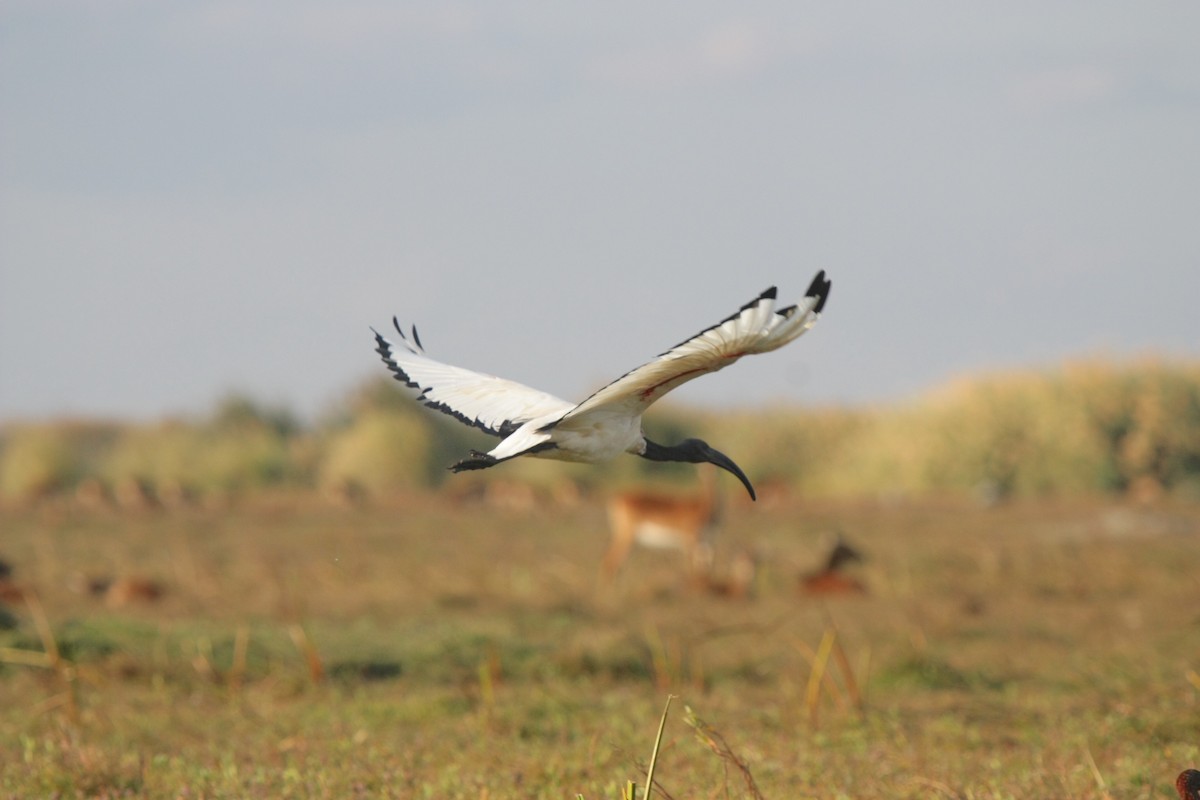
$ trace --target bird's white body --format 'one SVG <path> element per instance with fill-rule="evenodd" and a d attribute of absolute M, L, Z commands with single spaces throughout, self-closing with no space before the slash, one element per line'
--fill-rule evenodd
<path fill-rule="evenodd" d="M 764 292 L 733 315 L 690 338 L 602 388 L 577 405 L 515 382 L 444 364 L 427 357 L 414 328 L 410 339 L 396 323 L 403 347 L 398 348 L 376 332 L 377 350 L 397 379 L 420 391 L 419 401 L 503 439 L 494 449 L 454 465 L 456 470 L 482 468 L 522 455 L 590 463 L 606 461 L 627 452 L 659 460 L 712 460 L 706 455 L 677 455 L 677 449 L 655 445 L 652 453 L 642 431 L 641 416 L 650 405 L 680 384 L 731 365 L 742 356 L 767 352 L 793 341 L 816 323 L 831 286 L 821 271 L 813 281 L 805 297 L 796 304 L 776 311 L 774 286 Z"/>
<path fill-rule="evenodd" d="M 605 412 L 590 415 L 579 422 L 563 421 L 564 412 L 558 412 L 530 420 L 519 428 L 487 454 L 501 461 L 530 451 L 533 456 L 573 462 L 594 463 L 609 460 L 625 452 L 638 453 L 640 448 L 645 449 L 641 429 L 641 418 Z M 553 441 L 555 448 L 536 450 L 538 446 Z M 547 426 L 554 426 L 552 430 L 545 430 Z"/>

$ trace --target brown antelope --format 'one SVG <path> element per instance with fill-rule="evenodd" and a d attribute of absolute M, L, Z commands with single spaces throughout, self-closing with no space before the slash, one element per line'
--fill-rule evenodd
<path fill-rule="evenodd" d="M 73 591 L 102 599 L 109 608 L 120 608 L 135 603 L 153 604 L 161 600 L 166 593 L 166 587 L 163 583 L 149 578 L 134 576 L 126 576 L 115 578 L 108 576 L 89 576 L 83 573 L 74 573 L 68 583 Z"/>
<path fill-rule="evenodd" d="M 121 608 L 134 603 L 152 604 L 161 600 L 166 591 L 165 585 L 155 580 L 143 577 L 127 576 L 116 579 L 107 586 L 103 594 L 105 603 L 109 608 Z"/>
<path fill-rule="evenodd" d="M 800 577 L 800 588 L 802 594 L 813 595 L 846 594 L 867 594 L 866 586 L 859 580 L 842 572 L 844 567 L 850 563 L 863 561 L 864 557 L 859 551 L 847 543 L 840 534 L 836 534 L 835 539 L 822 567 Z"/>
<path fill-rule="evenodd" d="M 13 575 L 13 567 L 6 561 L 0 558 L 0 605 L 9 605 L 16 606 L 24 602 L 27 590 L 24 586 L 15 582 Z"/>
<path fill-rule="evenodd" d="M 711 555 L 707 556 L 707 563 L 700 565 L 692 579 L 694 587 L 700 591 L 711 595 L 733 599 L 749 598 L 753 592 L 758 569 L 758 559 L 756 554 L 746 549 L 740 549 L 729 559 L 728 571 L 724 574 L 718 574 L 712 563 Z M 711 549 L 706 552 L 711 554 Z"/>
<path fill-rule="evenodd" d="M 7 578 L 0 578 L 0 605 L 11 605 L 15 606 L 23 602 L 26 594 L 26 589 L 22 586 Z"/>
<path fill-rule="evenodd" d="M 688 495 L 676 495 L 642 491 L 629 491 L 613 495 L 607 504 L 612 538 L 602 562 L 602 573 L 610 581 L 627 558 L 634 544 L 660 549 L 677 549 L 683 551 L 689 570 L 695 575 L 711 562 L 712 541 L 721 512 L 720 504 L 715 485 L 715 471 L 703 468 L 700 472 L 701 493 Z"/>

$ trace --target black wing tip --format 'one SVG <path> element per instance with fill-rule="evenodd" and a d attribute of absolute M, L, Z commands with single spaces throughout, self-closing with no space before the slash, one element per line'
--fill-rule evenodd
<path fill-rule="evenodd" d="M 754 308 L 765 299 L 774 301 L 777 295 L 777 290 L 776 286 L 771 286 L 750 301 L 741 306 L 738 311 L 726 317 L 719 322 L 704 329 L 658 354 L 657 358 L 664 356 L 681 346 L 733 320 L 737 319 L 748 311 Z M 616 380 L 623 378 L 640 367 L 626 373 Z M 609 385 L 616 382 L 612 381 Z"/>
<path fill-rule="evenodd" d="M 746 303 L 735 313 L 729 316 L 713 327 L 718 327 L 726 322 L 737 318 L 747 311 L 754 308 L 759 304 L 765 300 L 769 300 L 774 301 L 777 296 L 777 286 L 770 286 L 753 299 Z M 713 329 L 711 327 L 700 333 Z"/>
<path fill-rule="evenodd" d="M 815 276 L 809 286 L 806 292 L 806 297 L 812 297 L 818 299 L 813 309 L 813 313 L 820 313 L 823 309 L 828 299 L 831 288 L 831 281 L 825 277 L 825 270 L 821 269 Z"/>
<path fill-rule="evenodd" d="M 375 351 L 387 362 L 391 362 L 391 345 L 379 332 L 372 327 L 371 329 L 374 335 L 376 346 Z"/>
<path fill-rule="evenodd" d="M 410 388 L 420 388 L 401 367 L 397 364 L 392 355 L 392 345 L 376 330 L 371 325 L 370 328 L 375 335 L 376 346 L 375 351 L 381 358 L 388 369 L 392 374 L 393 378 Z"/>
<path fill-rule="evenodd" d="M 393 326 L 398 334 L 405 343 L 408 350 L 413 350 L 414 344 L 416 349 L 416 354 L 424 353 L 424 349 L 414 323 L 410 328 L 410 334 L 405 334 L 397 316 L 392 317 Z"/>

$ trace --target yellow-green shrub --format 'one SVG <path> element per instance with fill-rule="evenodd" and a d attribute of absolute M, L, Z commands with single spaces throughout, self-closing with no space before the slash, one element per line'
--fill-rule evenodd
<path fill-rule="evenodd" d="M 355 486 L 377 496 L 385 495 L 396 490 L 424 485 L 427 481 L 430 444 L 430 430 L 427 424 L 412 414 L 384 411 L 369 411 L 355 418 L 351 425 L 333 435 L 327 445 L 326 454 L 319 469 L 319 481 L 322 487 L 337 489 Z"/>
<path fill-rule="evenodd" d="M 63 422 L 14 424 L 0 432 L 0 497 L 10 500 L 27 500 L 73 487 L 78 481 L 94 472 L 97 463 L 103 459 L 112 442 L 119 434 L 119 425 L 99 422 L 61 421 Z"/>
<path fill-rule="evenodd" d="M 286 483 L 299 472 L 294 460 L 290 441 L 266 425 L 222 426 L 169 421 L 155 425 L 130 427 L 116 441 L 100 470 L 100 477 L 111 485 L 133 480 L 145 481 L 158 490 L 171 485 L 202 492 L 241 491 Z"/>
<path fill-rule="evenodd" d="M 26 501 L 51 493 L 72 483 L 76 477 L 76 460 L 68 437 L 62 426 L 42 424 L 13 427 L 6 431 L 3 450 L 0 454 L 0 496 L 7 500 Z"/>
<path fill-rule="evenodd" d="M 1097 360 L 1051 368 L 960 378 L 909 403 L 854 409 L 773 408 L 727 412 L 698 411 L 669 404 L 656 406 L 645 422 L 648 436 L 669 445 L 688 437 L 701 437 L 736 460 L 755 481 L 781 483 L 806 494 L 877 495 L 986 491 L 997 496 L 1139 491 L 1147 487 L 1200 496 L 1200 364 L 1147 360 L 1123 363 Z M 437 486 L 450 475 L 445 468 L 473 448 L 488 449 L 496 440 L 420 405 L 392 380 L 381 378 L 366 382 L 315 430 L 307 432 L 284 410 L 266 408 L 242 397 L 226 398 L 208 420 L 125 425 L 74 422 L 12 425 L 0 434 L 0 498 L 23 499 L 69 489 L 86 477 L 97 477 L 112 487 L 135 479 L 154 488 L 180 487 L 201 492 L 250 490 L 280 484 L 362 489 L 380 495 L 403 488 Z M 610 465 L 570 471 L 572 479 L 590 486 L 693 480 L 691 468 L 621 457 Z M 553 487 L 567 466 L 535 462 L 504 467 L 504 478 Z"/>

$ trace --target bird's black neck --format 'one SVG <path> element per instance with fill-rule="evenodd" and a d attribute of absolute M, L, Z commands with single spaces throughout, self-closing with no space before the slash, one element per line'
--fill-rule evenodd
<path fill-rule="evenodd" d="M 663 462 L 679 462 L 696 463 L 701 460 L 693 449 L 678 445 L 671 446 L 663 445 L 652 441 L 647 438 L 645 442 L 645 450 L 639 455 L 649 460 Z"/>
<path fill-rule="evenodd" d="M 677 445 L 667 446 L 646 439 L 642 457 L 654 461 L 668 461 L 690 463 L 711 463 L 735 475 L 743 484 L 752 499 L 756 497 L 752 485 L 741 469 L 727 456 L 712 448 L 703 441 L 696 439 L 687 439 Z"/>

